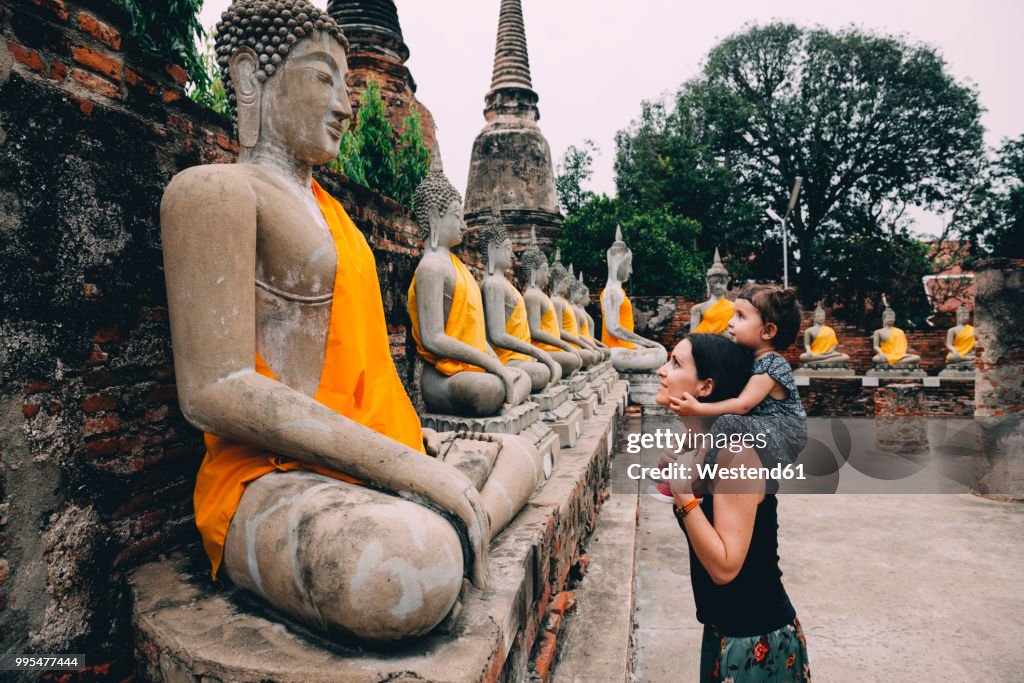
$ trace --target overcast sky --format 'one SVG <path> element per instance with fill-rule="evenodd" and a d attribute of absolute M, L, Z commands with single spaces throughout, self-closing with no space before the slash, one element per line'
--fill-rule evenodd
<path fill-rule="evenodd" d="M 589 189 L 614 195 L 614 135 L 638 115 L 641 101 L 667 95 L 699 72 L 704 57 L 717 42 L 751 22 L 764 23 L 776 19 L 836 29 L 850 24 L 937 47 L 955 78 L 978 88 L 989 145 L 1024 133 L 1024 39 L 1024 0 L 843 0 L 717 0 L 697 3 L 661 0 L 522 0 L 534 89 L 539 95 L 540 125 L 551 146 L 555 165 L 567 147 L 591 138 L 600 148 Z M 400 22 L 411 56 L 407 64 L 418 85 L 417 97 L 434 115 L 446 171 L 457 188 L 465 189 L 473 140 L 483 126 L 483 99 L 490 85 L 500 0 L 397 0 Z M 200 20 L 209 29 L 215 24 L 229 0 L 206 0 Z M 923 215 L 920 228 L 934 232 L 942 221 Z M 312 0 L 316 6 L 326 7 L 326 0 Z"/>

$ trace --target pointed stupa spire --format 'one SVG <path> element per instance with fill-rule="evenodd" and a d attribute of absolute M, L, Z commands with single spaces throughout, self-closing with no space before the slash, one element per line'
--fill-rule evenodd
<path fill-rule="evenodd" d="M 386 55 L 404 63 L 409 57 L 409 49 L 404 43 L 397 11 L 394 0 L 329 0 L 327 4 L 328 13 L 332 16 L 342 29 L 350 43 L 352 52 L 370 52 Z"/>
<path fill-rule="evenodd" d="M 502 0 L 500 10 L 494 65 L 491 86 L 492 90 L 509 87 L 517 88 L 532 89 L 532 85 L 521 0 Z"/>

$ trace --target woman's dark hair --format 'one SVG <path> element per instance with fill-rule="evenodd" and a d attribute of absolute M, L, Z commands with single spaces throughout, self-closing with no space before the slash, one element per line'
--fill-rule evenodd
<path fill-rule="evenodd" d="M 685 338 L 690 341 L 698 379 L 713 379 L 713 389 L 710 395 L 701 399 L 704 402 L 716 402 L 737 397 L 743 390 L 750 378 L 753 356 L 751 351 L 719 335 L 709 334 L 690 334 Z"/>
<path fill-rule="evenodd" d="M 774 324 L 778 330 L 771 340 L 772 347 L 779 351 L 785 350 L 795 341 L 801 322 L 801 308 L 795 288 L 782 288 L 776 285 L 762 284 L 754 284 L 743 287 L 736 298 L 748 300 L 757 310 L 764 324 Z"/>

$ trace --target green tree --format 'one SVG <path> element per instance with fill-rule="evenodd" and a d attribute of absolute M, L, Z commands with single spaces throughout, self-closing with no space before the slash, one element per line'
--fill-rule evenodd
<path fill-rule="evenodd" d="M 227 119 L 231 119 L 231 110 L 215 55 L 213 41 L 207 40 L 205 50 L 201 58 L 208 85 L 207 89 L 196 86 L 192 87 L 189 93 L 189 97 L 198 103 L 208 107 Z"/>
<path fill-rule="evenodd" d="M 594 197 L 594 193 L 583 188 L 583 184 L 592 177 L 593 154 L 600 152 L 592 140 L 586 139 L 580 148 L 571 144 L 564 154 L 562 160 L 557 166 L 555 182 L 560 204 L 564 213 L 571 214 L 577 211 L 586 203 Z"/>
<path fill-rule="evenodd" d="M 1006 140 L 998 151 L 991 167 L 991 179 L 984 200 L 983 208 L 977 224 L 976 233 L 981 242 L 984 254 L 990 256 L 1024 258 L 1024 133 L 1019 138 Z"/>
<path fill-rule="evenodd" d="M 176 64 L 181 64 L 187 72 L 193 88 L 203 94 L 209 91 L 211 82 L 198 46 L 205 39 L 205 31 L 197 19 L 204 0 L 170 0 L 166 2 L 149 2 L 145 0 L 115 0 L 130 13 L 133 22 L 131 36 L 145 49 L 155 53 Z"/>
<path fill-rule="evenodd" d="M 913 249 L 903 211 L 912 204 L 940 212 L 960 202 L 983 147 L 977 93 L 953 80 L 935 49 L 850 28 L 836 33 L 778 23 L 748 29 L 724 40 L 710 52 L 702 75 L 680 87 L 673 109 L 647 103 L 639 121 L 619 136 L 616 167 L 620 198 L 644 210 L 661 205 L 701 223 L 704 229 L 697 243 L 703 252 L 721 243 L 732 271 L 747 269 L 752 277 L 781 280 L 781 240 L 776 226 L 761 212 L 767 206 L 783 211 L 796 176 L 805 178 L 798 208 L 790 218 L 791 274 L 807 305 L 824 296 L 858 316 L 864 311 L 864 297 L 840 274 L 853 271 L 866 281 L 880 282 L 892 264 L 915 260 L 898 249 Z M 905 273 L 892 286 L 891 292 L 921 289 L 915 274 Z M 843 245 L 885 244 L 875 257 L 865 262 L 863 249 Z"/>
<path fill-rule="evenodd" d="M 413 204 L 413 194 L 415 189 L 426 176 L 429 171 L 430 153 L 424 143 L 420 115 L 414 107 L 409 117 L 404 118 L 402 123 L 403 131 L 399 137 L 396 158 L 396 176 L 395 199 L 404 205 L 411 208 Z"/>

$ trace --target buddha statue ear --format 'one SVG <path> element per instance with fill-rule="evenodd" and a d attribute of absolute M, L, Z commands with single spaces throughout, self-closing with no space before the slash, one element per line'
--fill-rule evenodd
<path fill-rule="evenodd" d="M 261 122 L 261 104 L 262 84 L 258 78 L 258 74 L 262 74 L 256 54 L 251 48 L 241 47 L 230 57 L 229 69 L 235 94 L 239 145 L 244 148 L 254 148 L 259 138 Z"/>
<path fill-rule="evenodd" d="M 440 212 L 435 206 L 428 206 L 427 211 L 429 223 L 429 243 L 431 249 L 436 249 L 439 243 L 438 224 L 440 221 Z"/>

